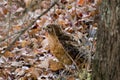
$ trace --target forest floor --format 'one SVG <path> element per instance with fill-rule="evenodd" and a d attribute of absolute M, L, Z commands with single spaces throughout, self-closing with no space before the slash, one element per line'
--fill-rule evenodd
<path fill-rule="evenodd" d="M 13 1 L 15 0 L 7 1 L 1 0 L 0 5 L 0 58 L 0 80 L 90 80 L 91 73 L 91 61 L 94 57 L 96 44 L 96 34 L 97 26 L 98 26 L 97 22 L 99 18 L 99 12 L 98 8 L 101 0 L 59 0 L 59 2 L 52 6 L 50 5 L 54 4 L 54 0 L 36 0 L 31 3 L 29 2 L 33 0 L 19 0 Z M 83 67 L 82 72 L 81 72 L 77 74 L 73 68 L 75 66 L 71 65 L 72 67 L 70 68 L 71 72 L 74 72 L 70 74 L 67 70 L 67 69 L 62 66 L 58 66 L 59 62 L 59 60 L 54 56 L 50 53 L 47 38 L 46 40 L 45 32 L 43 29 L 43 27 L 51 23 L 55 23 L 61 25 L 63 30 L 68 34 L 73 35 L 75 38 L 86 51 L 89 52 L 89 63 L 87 63 L 87 66 Z"/>

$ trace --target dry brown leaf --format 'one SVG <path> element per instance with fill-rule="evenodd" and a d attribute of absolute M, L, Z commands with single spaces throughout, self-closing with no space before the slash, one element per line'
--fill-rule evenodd
<path fill-rule="evenodd" d="M 67 32 L 72 33 L 74 32 L 73 28 L 69 27 L 65 29 Z"/>
<path fill-rule="evenodd" d="M 34 49 L 33 52 L 34 54 L 38 54 L 40 52 L 36 49 Z"/>
<path fill-rule="evenodd" d="M 31 74 L 27 76 L 27 78 L 31 78 L 35 80 L 37 80 L 37 79 L 42 72 L 39 70 L 33 67 L 32 67 L 29 69 L 25 71 L 29 74 Z"/>
<path fill-rule="evenodd" d="M 72 5 L 69 5 L 67 6 L 68 10 L 72 8 Z"/>
<path fill-rule="evenodd" d="M 6 76 L 7 78 L 9 74 L 10 73 L 6 70 L 8 69 L 4 70 L 6 69 L 0 69 L 0 78 L 3 78 L 0 80 L 4 80 Z"/>
<path fill-rule="evenodd" d="M 102 2 L 102 0 L 95 0 L 96 7 L 97 6 L 99 6 Z"/>
<path fill-rule="evenodd" d="M 19 80 L 28 80 L 26 76 L 19 78 Z"/>
<path fill-rule="evenodd" d="M 56 71 L 64 68 L 63 64 L 61 62 L 57 62 L 52 60 L 49 61 L 49 66 L 52 71 Z"/>
<path fill-rule="evenodd" d="M 63 13 L 63 10 L 61 9 L 57 9 L 56 12 L 56 14 L 61 15 L 59 14 Z"/>
<path fill-rule="evenodd" d="M 59 25 L 65 26 L 65 20 L 59 19 L 58 22 Z"/>
<path fill-rule="evenodd" d="M 29 30 L 28 34 L 29 34 L 30 37 L 36 37 L 35 33 L 36 34 L 39 30 L 38 27 L 37 29 L 33 29 Z"/>
<path fill-rule="evenodd" d="M 43 59 L 38 66 L 38 67 L 48 69 L 49 67 L 49 59 L 50 61 L 51 57 L 46 57 L 45 59 L 44 57 L 44 61 Z"/>
<path fill-rule="evenodd" d="M 4 8 L 2 8 L 4 16 L 5 15 L 8 13 L 8 9 Z"/>
<path fill-rule="evenodd" d="M 68 1 L 66 0 L 61 0 L 61 3 L 64 4 L 68 3 Z"/>
<path fill-rule="evenodd" d="M 74 76 L 70 76 L 70 78 L 69 76 L 67 80 L 76 80 Z"/>
<path fill-rule="evenodd" d="M 94 27 L 98 27 L 98 23 L 94 23 L 93 26 Z"/>
<path fill-rule="evenodd" d="M 45 50 L 49 50 L 49 46 L 48 39 L 44 39 L 41 43 L 43 49 L 44 48 Z"/>
<path fill-rule="evenodd" d="M 99 12 L 98 10 L 93 10 L 95 11 L 91 11 L 88 16 L 85 17 L 88 18 L 89 18 L 94 16 L 100 13 Z"/>
<path fill-rule="evenodd" d="M 83 6 L 85 4 L 85 0 L 79 0 L 78 3 L 78 5 Z"/>
<path fill-rule="evenodd" d="M 21 46 L 24 47 L 28 46 L 30 43 L 29 41 L 24 40 L 21 42 Z"/>
<path fill-rule="evenodd" d="M 19 25 L 14 25 L 12 29 L 13 31 L 17 31 L 21 30 L 21 26 Z"/>
<path fill-rule="evenodd" d="M 20 7 L 16 10 L 16 12 L 20 12 L 24 11 L 24 8 Z"/>
<path fill-rule="evenodd" d="M 40 20 L 37 21 L 37 25 L 41 26 L 40 27 L 44 25 L 47 20 L 48 20 L 46 16 L 45 17 L 41 17 Z"/>
<path fill-rule="evenodd" d="M 50 0 L 46 1 L 43 1 L 39 4 L 41 8 L 46 9 L 48 8 L 50 4 Z"/>
<path fill-rule="evenodd" d="M 9 57 L 14 57 L 15 55 L 9 51 L 6 51 L 4 54 L 4 56 L 8 58 Z"/>
<path fill-rule="evenodd" d="M 24 0 L 25 4 L 27 8 L 30 7 L 30 6 L 32 2 L 33 1 L 35 0 Z"/>

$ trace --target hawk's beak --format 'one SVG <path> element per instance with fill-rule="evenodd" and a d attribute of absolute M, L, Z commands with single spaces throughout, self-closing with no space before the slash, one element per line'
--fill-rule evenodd
<path fill-rule="evenodd" d="M 48 31 L 47 26 L 42 27 L 43 30 L 45 30 L 45 35 L 47 36 L 48 35 Z"/>
<path fill-rule="evenodd" d="M 43 30 L 46 30 L 48 28 L 45 26 L 44 25 Z"/>
<path fill-rule="evenodd" d="M 48 29 L 46 25 L 45 27 L 44 25 L 43 30 L 48 31 Z"/>
<path fill-rule="evenodd" d="M 51 27 L 50 29 L 49 26 L 45 26 L 44 28 L 43 26 L 43 30 L 44 30 L 49 33 L 53 32 L 52 31 Z"/>

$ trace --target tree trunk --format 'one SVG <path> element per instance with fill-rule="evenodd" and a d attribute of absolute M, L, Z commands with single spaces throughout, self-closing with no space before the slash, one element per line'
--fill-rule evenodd
<path fill-rule="evenodd" d="M 97 47 L 96 51 L 95 58 L 93 61 L 93 65 L 92 67 L 93 69 L 92 80 L 120 80 L 120 0 L 102 0 L 102 5 L 101 3 L 100 10 L 101 20 L 99 20 L 99 23 L 97 35 Z"/>

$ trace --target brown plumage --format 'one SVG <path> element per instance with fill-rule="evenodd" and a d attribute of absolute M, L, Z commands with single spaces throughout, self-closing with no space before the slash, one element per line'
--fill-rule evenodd
<path fill-rule="evenodd" d="M 63 31 L 60 25 L 54 24 L 50 24 L 46 26 L 45 29 L 46 30 L 48 34 L 47 33 L 48 42 L 49 40 L 50 51 L 54 56 L 58 58 L 58 60 L 65 64 L 69 65 L 72 64 L 73 60 L 76 62 L 77 59 L 77 64 L 81 63 L 83 60 L 83 55 L 82 51 L 83 52 L 81 48 L 80 50 L 80 47 L 77 41 L 74 40 L 73 36 L 69 35 Z"/>

